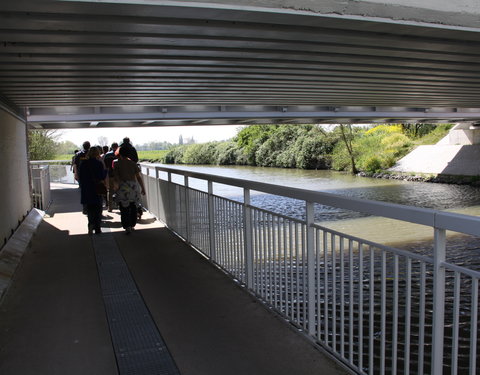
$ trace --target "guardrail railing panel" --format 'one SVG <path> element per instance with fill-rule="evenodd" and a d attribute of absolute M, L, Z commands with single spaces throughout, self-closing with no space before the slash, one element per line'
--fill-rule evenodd
<path fill-rule="evenodd" d="M 161 195 L 147 198 L 152 205 L 152 211 L 173 230 L 237 280 L 245 285 L 257 296 L 322 346 L 341 362 L 359 374 L 477 374 L 477 369 L 480 272 L 447 261 L 446 229 L 480 237 L 480 218 L 380 202 L 364 201 L 322 193 L 148 165 L 143 165 L 148 171 L 148 193 Z M 314 223 L 314 204 L 342 208 L 428 226 L 435 232 L 434 244 L 429 256 L 384 245 L 326 228 Z M 251 205 L 250 194 L 254 190 L 305 201 L 305 219 L 293 218 Z M 213 182 L 244 188 L 243 202 L 214 195 Z M 207 181 L 208 190 L 204 191 L 190 187 L 190 178 Z M 173 183 L 172 174 L 177 176 Z"/>
<path fill-rule="evenodd" d="M 49 165 L 32 164 L 30 168 L 31 168 L 32 199 L 32 203 L 35 208 L 42 210 L 47 210 L 51 202 L 50 181 L 50 169 Z"/>

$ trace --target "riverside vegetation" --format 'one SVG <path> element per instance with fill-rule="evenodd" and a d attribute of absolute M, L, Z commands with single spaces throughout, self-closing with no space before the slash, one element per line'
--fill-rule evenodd
<path fill-rule="evenodd" d="M 241 129 L 233 139 L 221 142 L 212 142 L 197 144 L 177 145 L 159 155 L 139 155 L 145 161 L 172 164 L 187 164 L 240 165 L 308 169 L 331 169 L 339 171 L 360 172 L 371 174 L 385 170 L 394 165 L 396 161 L 405 155 L 418 145 L 436 143 L 447 134 L 452 125 L 448 124 L 433 125 L 429 124 L 397 124 L 365 127 L 345 125 L 340 125 L 328 131 L 317 125 L 252 125 Z"/>
<path fill-rule="evenodd" d="M 253 125 L 240 129 L 233 139 L 221 142 L 193 143 L 178 145 L 169 145 L 168 150 L 141 150 L 140 146 L 138 153 L 141 161 L 170 164 L 217 165 L 240 165 L 308 169 L 328 169 L 358 173 L 369 176 L 393 177 L 384 172 L 418 145 L 436 143 L 447 134 L 452 125 L 448 124 L 400 124 L 384 125 L 362 126 L 339 125 L 327 130 L 318 125 Z M 53 141 L 46 142 L 44 137 L 36 142 L 34 137 L 42 136 L 42 134 L 32 133 L 30 137 L 31 143 L 31 155 L 50 142 L 52 147 L 62 148 Z M 63 154 L 53 157 L 58 160 L 71 160 L 72 154 Z"/>

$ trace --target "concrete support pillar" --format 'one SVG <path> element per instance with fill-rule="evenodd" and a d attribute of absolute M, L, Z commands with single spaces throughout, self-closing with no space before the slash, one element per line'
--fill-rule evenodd
<path fill-rule="evenodd" d="M 480 145 L 480 127 L 475 126 L 471 123 L 457 123 L 455 127 L 451 129 L 448 135 L 448 142 L 442 142 L 443 144 L 458 145 Z"/>
<path fill-rule="evenodd" d="M 1 151 L 0 164 L 1 177 L 0 184 L 0 249 L 4 245 L 13 232 L 29 211 L 32 206 L 30 191 L 29 173 L 27 153 L 27 139 L 26 124 L 12 115 L 0 108 L 0 149 Z"/>

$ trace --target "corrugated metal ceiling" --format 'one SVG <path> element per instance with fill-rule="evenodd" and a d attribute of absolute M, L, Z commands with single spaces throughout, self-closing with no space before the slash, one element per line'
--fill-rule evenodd
<path fill-rule="evenodd" d="M 191 3 L 181 5 L 172 3 L 141 4 L 74 2 L 22 2 L 0 4 L 0 93 L 4 105 L 27 114 L 31 124 L 37 127 L 62 127 L 253 123 L 358 122 L 438 121 L 480 120 L 480 30 L 309 13 L 290 10 L 257 9 L 225 6 L 221 8 Z"/>

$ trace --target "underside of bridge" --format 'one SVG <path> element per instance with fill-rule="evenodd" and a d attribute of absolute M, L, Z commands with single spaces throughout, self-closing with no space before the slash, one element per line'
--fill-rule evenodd
<path fill-rule="evenodd" d="M 480 6 L 472 0 L 424 2 L 422 6 L 411 0 L 334 1 L 214 0 L 209 2 L 143 1 L 32 1 L 3 2 L 0 6 L 0 95 L 2 106 L 34 128 L 58 128 L 272 123 L 323 123 L 480 121 Z"/>

